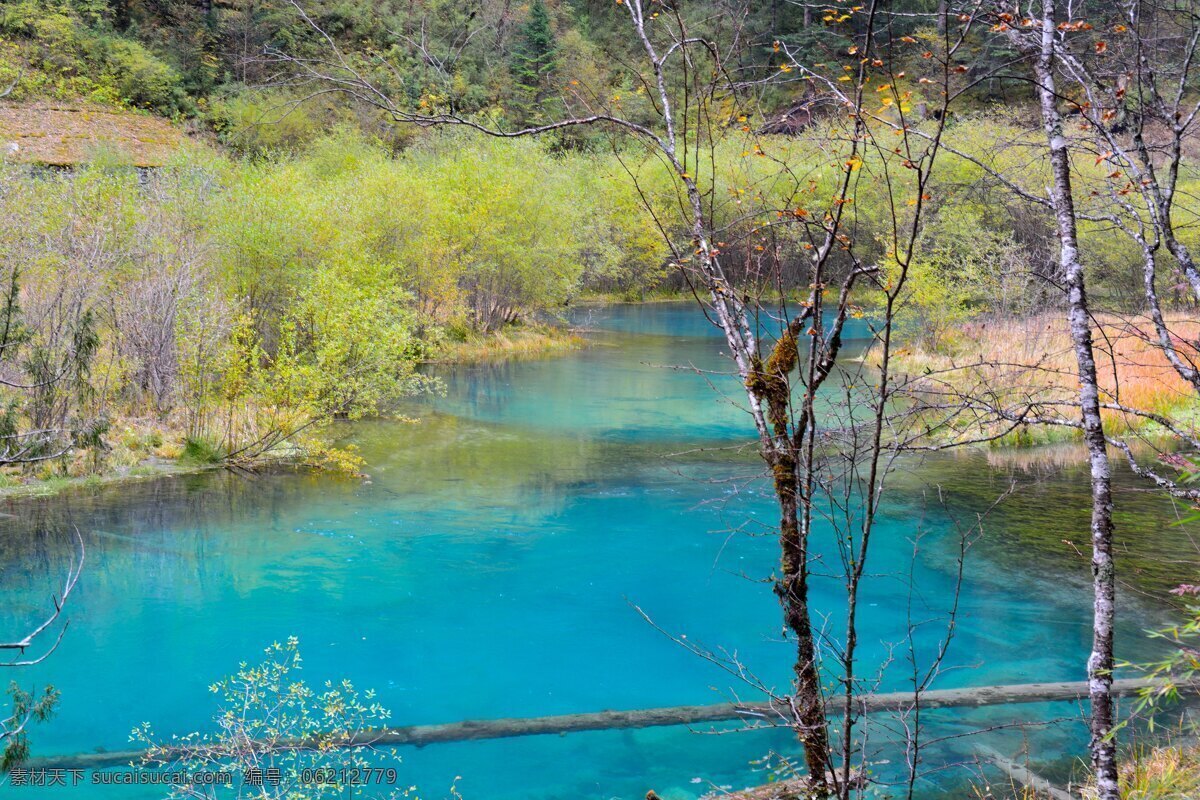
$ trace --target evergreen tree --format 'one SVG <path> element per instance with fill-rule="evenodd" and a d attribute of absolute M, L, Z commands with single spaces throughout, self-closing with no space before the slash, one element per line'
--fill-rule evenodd
<path fill-rule="evenodd" d="M 511 70 L 524 105 L 535 106 L 545 99 L 549 76 L 555 69 L 557 48 L 549 11 L 543 0 L 533 0 L 527 21 L 519 28 L 514 49 Z"/>

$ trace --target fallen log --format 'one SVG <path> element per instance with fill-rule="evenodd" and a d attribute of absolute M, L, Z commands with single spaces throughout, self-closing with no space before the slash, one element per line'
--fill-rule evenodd
<path fill-rule="evenodd" d="M 337 744 L 342 747 L 371 746 L 421 746 L 443 743 L 617 729 L 626 729 L 736 721 L 769 725 L 785 725 L 786 710 L 766 702 L 683 706 L 621 711 L 605 711 L 526 718 L 507 718 L 385 728 L 358 732 Z M 1053 682 L 936 690 L 920 693 L 920 704 L 922 708 L 976 707 L 1028 703 L 1078 701 L 1089 696 L 1086 682 Z M 140 764 L 150 755 L 146 749 L 68 754 L 30 759 L 26 765 L 32 769 L 96 769 Z M 858 699 L 859 708 L 865 712 L 901 711 L 914 706 L 914 694 L 908 691 L 865 695 Z M 1114 696 L 1128 696 L 1158 684 L 1148 679 L 1121 679 L 1113 682 Z M 155 761 L 172 760 L 199 752 L 194 748 L 157 752 Z M 314 748 L 316 741 L 287 741 L 269 746 L 281 750 Z"/>

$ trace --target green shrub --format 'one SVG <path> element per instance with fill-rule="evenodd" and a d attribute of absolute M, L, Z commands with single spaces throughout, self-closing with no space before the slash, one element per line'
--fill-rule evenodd
<path fill-rule="evenodd" d="M 189 109 L 190 103 L 182 87 L 182 79 L 177 71 L 160 60 L 138 43 L 126 40 L 106 41 L 106 68 L 116 89 L 123 101 L 130 105 L 155 111 L 168 116 L 172 116 Z"/>
<path fill-rule="evenodd" d="M 181 462 L 198 465 L 208 465 L 220 463 L 226 456 L 218 445 L 207 439 L 199 437 L 187 437 L 184 441 L 183 453 L 180 457 Z"/>
<path fill-rule="evenodd" d="M 77 97 L 101 103 L 139 107 L 172 117 L 193 110 L 194 104 L 184 91 L 182 75 L 177 70 L 136 40 L 112 32 L 102 20 L 104 3 L 61 4 L 42 0 L 26 0 L 18 3 L 0 6 L 0 31 L 7 46 L 3 55 L 6 73 L 15 64 L 22 62 L 22 96 L 48 94 L 66 99 Z"/>

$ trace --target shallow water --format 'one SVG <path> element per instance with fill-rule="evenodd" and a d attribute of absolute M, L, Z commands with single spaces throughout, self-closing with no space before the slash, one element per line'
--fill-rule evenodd
<path fill-rule="evenodd" d="M 71 523 L 88 537 L 87 569 L 70 606 L 71 629 L 52 659 L 19 675 L 25 685 L 53 682 L 64 694 L 57 717 L 32 732 L 35 755 L 126 748 L 130 728 L 148 720 L 161 735 L 209 729 L 215 706 L 206 686 L 278 639 L 299 635 L 309 680 L 349 677 L 360 687 L 374 687 L 397 725 L 716 702 L 754 693 L 645 622 L 635 605 L 664 630 L 735 654 L 769 685 L 786 687 L 791 648 L 780 639 L 779 607 L 766 582 L 775 560 L 771 504 L 752 453 L 742 451 L 747 425 L 714 332 L 691 304 L 660 304 L 593 309 L 581 318 L 594 329 L 592 346 L 561 358 L 442 369 L 446 394 L 403 409 L 409 419 L 359 423 L 344 431 L 367 460 L 370 482 L 292 473 L 247 477 L 224 473 L 168 479 L 10 504 L 0 527 L 0 565 L 4 632 L 38 616 L 66 561 Z M 931 620 L 914 634 L 918 661 L 937 647 L 954 585 L 958 530 L 1014 480 L 1024 486 L 989 519 L 984 540 L 969 553 L 959 626 L 939 687 L 1078 678 L 1089 644 L 1088 566 L 1063 540 L 1086 541 L 1086 478 L 1075 469 L 1016 469 L 975 453 L 904 463 L 877 532 L 860 616 L 863 675 L 893 656 L 880 681 L 885 688 L 905 687 L 907 621 Z M 790 736 L 775 730 L 714 737 L 680 728 L 553 736 L 403 749 L 402 783 L 439 798 L 454 779 L 467 799 L 640 798 L 652 787 L 666 798 L 693 798 L 709 785 L 745 785 L 763 777 L 752 763 L 771 749 L 789 750 Z M 1126 560 L 1151 595 L 1192 567 L 1196 555 L 1169 505 L 1129 484 L 1119 493 Z M 932 714 L 931 733 L 946 734 L 997 722 L 1079 715 L 1061 705 Z M 1139 612 L 1120 631 L 1120 655 L 1133 661 L 1149 652 L 1141 631 L 1166 615 L 1158 605 L 1130 599 Z M 1065 723 L 1030 732 L 1043 756 L 1078 748 L 1082 727 Z M 828 614 L 829 635 L 839 638 L 843 606 L 835 580 L 817 580 L 814 607 Z M 158 796 L 147 788 L 24 791 L 112 800 Z M 957 739 L 925 755 L 931 764 L 969 756 L 973 743 Z M 882 749 L 879 773 L 892 774 L 900 754 Z M 1015 750 L 1023 734 L 1011 731 L 1000 745 Z M 930 797 L 945 785 L 930 780 L 921 786 Z M 824 530 L 816 550 L 833 555 Z"/>

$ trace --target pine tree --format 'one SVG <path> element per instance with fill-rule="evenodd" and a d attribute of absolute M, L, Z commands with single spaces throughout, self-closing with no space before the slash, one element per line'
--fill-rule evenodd
<path fill-rule="evenodd" d="M 543 0 L 533 0 L 527 21 L 519 28 L 511 68 L 514 80 L 528 105 L 535 106 L 544 99 L 549 82 L 548 78 L 556 66 L 556 43 L 549 12 Z"/>

